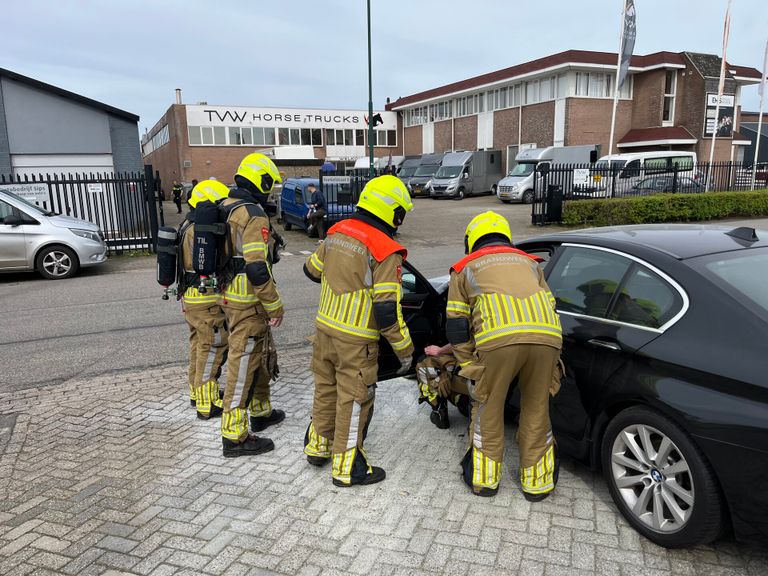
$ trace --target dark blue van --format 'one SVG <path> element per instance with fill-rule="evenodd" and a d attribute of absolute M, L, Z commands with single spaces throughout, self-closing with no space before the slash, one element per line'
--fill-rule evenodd
<path fill-rule="evenodd" d="M 279 206 L 280 218 L 286 231 L 296 226 L 306 231 L 310 225 L 307 217 L 311 195 L 306 188 L 311 184 L 319 188 L 319 178 L 289 178 L 283 183 Z M 335 223 L 350 216 L 354 211 L 351 194 L 346 193 L 340 186 L 326 186 L 325 194 L 327 207 L 327 213 L 325 217 L 326 230 Z"/>

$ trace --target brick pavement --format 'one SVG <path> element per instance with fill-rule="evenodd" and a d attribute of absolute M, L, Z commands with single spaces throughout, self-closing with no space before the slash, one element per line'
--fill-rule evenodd
<path fill-rule="evenodd" d="M 526 503 L 513 481 L 517 455 L 509 425 L 507 458 L 500 494 L 491 500 L 472 497 L 459 477 L 458 462 L 465 446 L 464 419 L 454 411 L 451 430 L 437 430 L 428 421 L 426 407 L 417 405 L 414 383 L 404 379 L 381 384 L 367 446 L 372 462 L 387 469 L 388 480 L 376 486 L 353 489 L 333 488 L 329 470 L 306 465 L 301 444 L 311 405 L 312 379 L 307 369 L 307 348 L 282 357 L 282 375 L 274 390 L 274 404 L 288 411 L 288 420 L 270 432 L 277 445 L 275 452 L 255 458 L 222 459 L 217 423 L 196 420 L 184 394 L 184 366 L 172 366 L 140 372 L 118 373 L 0 396 L 0 574 L 135 575 L 380 574 L 663 575 L 763 575 L 768 573 L 768 551 L 724 541 L 695 549 L 671 551 L 656 547 L 640 537 L 618 515 L 600 477 L 566 460 L 556 493 L 543 504 Z"/>

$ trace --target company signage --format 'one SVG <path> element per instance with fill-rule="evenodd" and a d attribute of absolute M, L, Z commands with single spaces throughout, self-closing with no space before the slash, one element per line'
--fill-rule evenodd
<path fill-rule="evenodd" d="M 187 120 L 188 126 L 247 126 L 289 128 L 367 129 L 367 111 L 357 110 L 340 110 L 250 107 L 208 106 L 195 105 L 186 107 Z M 397 113 L 381 111 L 373 114 L 380 114 L 384 123 L 375 126 L 377 130 L 395 130 L 397 126 Z"/>
<path fill-rule="evenodd" d="M 0 184 L 0 190 L 11 193 L 29 202 L 42 207 L 46 204 L 50 203 L 50 199 L 48 185 L 44 183 L 16 183 L 14 184 Z"/>
<path fill-rule="evenodd" d="M 722 95 L 719 99 L 719 110 L 718 107 L 718 95 L 714 93 L 708 93 L 706 97 L 706 114 L 704 130 L 704 137 L 711 137 L 715 129 L 717 130 L 717 137 L 731 138 L 733 134 L 734 113 L 735 99 L 735 95 Z M 718 111 L 717 118 L 714 116 Z"/>

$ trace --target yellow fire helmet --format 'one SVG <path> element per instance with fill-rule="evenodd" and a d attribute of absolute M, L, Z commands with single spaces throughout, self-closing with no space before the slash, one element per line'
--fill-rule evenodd
<path fill-rule="evenodd" d="M 191 207 L 195 208 L 199 202 L 209 200 L 214 203 L 229 196 L 230 190 L 227 186 L 220 182 L 215 180 L 204 180 L 196 185 L 191 192 L 188 202 Z"/>
<path fill-rule="evenodd" d="M 512 233 L 508 221 L 502 216 L 492 211 L 488 211 L 478 215 L 471 220 L 465 231 L 465 253 L 468 254 L 472 252 L 477 241 L 484 236 L 491 234 L 499 234 L 507 238 L 511 244 L 512 240 Z"/>
<path fill-rule="evenodd" d="M 400 226 L 403 222 L 406 214 L 412 210 L 413 206 L 409 192 L 403 182 L 394 175 L 384 175 L 371 179 L 365 186 L 360 196 L 357 207 L 371 213 L 393 228 Z"/>
<path fill-rule="evenodd" d="M 270 193 L 275 183 L 282 183 L 282 178 L 278 169 L 272 160 L 263 154 L 259 153 L 251 153 L 242 160 L 236 173 L 237 176 L 241 176 L 253 184 L 261 193 L 266 195 Z"/>

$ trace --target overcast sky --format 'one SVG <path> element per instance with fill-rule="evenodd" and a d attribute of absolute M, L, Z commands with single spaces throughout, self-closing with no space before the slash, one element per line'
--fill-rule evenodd
<path fill-rule="evenodd" d="M 182 88 L 184 103 L 366 109 L 368 100 L 366 19 L 365 0 L 109 0 L 2 0 L 3 29 L 0 35 L 0 66 L 141 115 L 140 130 L 153 125 L 174 100 L 174 88 Z M 510 0 L 371 0 L 372 10 L 374 107 L 382 108 L 387 96 L 392 99 L 569 49 L 617 51 L 622 0 L 557 0 L 546 2 Z M 635 55 L 661 51 L 693 51 L 720 54 L 726 0 L 636 0 L 638 30 Z M 728 61 L 761 69 L 768 32 L 768 0 L 734 0 Z M 744 90 L 744 109 L 757 110 L 759 101 L 756 86 Z"/>

